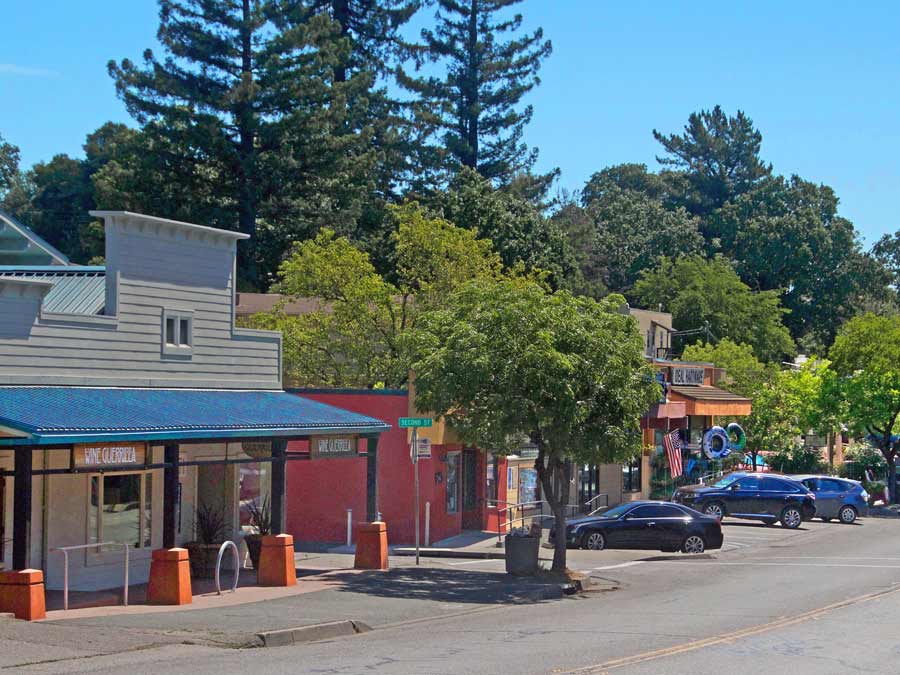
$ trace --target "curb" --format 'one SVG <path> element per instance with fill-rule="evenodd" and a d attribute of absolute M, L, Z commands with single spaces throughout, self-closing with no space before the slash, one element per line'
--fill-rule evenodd
<path fill-rule="evenodd" d="M 351 620 L 345 620 L 293 628 L 276 630 L 260 633 L 256 636 L 261 640 L 263 647 L 278 647 L 348 636 L 371 631 L 373 629 L 363 622 Z"/>
<path fill-rule="evenodd" d="M 456 549 L 428 548 L 420 548 L 419 557 L 450 558 L 483 559 L 494 559 L 501 560 L 505 559 L 505 553 L 502 551 L 493 551 L 489 550 L 477 551 L 467 551 Z M 391 554 L 397 556 L 415 556 L 415 548 L 405 547 L 399 547 L 391 550 Z"/>

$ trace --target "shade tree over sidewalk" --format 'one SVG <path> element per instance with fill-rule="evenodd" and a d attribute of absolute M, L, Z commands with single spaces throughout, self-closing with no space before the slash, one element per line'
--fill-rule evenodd
<path fill-rule="evenodd" d="M 641 452 L 640 418 L 661 393 L 642 354 L 642 340 L 634 319 L 620 312 L 625 299 L 616 295 L 599 302 L 562 291 L 551 292 L 534 278 L 516 277 L 499 279 L 481 278 L 463 284 L 444 306 L 421 315 L 417 327 L 406 338 L 416 379 L 417 406 L 445 417 L 466 442 L 501 453 L 514 451 L 525 437 L 539 449 L 534 465 L 544 494 L 555 516 L 556 540 L 552 569 L 558 573 L 566 569 L 565 519 L 574 465 L 620 462 Z"/>

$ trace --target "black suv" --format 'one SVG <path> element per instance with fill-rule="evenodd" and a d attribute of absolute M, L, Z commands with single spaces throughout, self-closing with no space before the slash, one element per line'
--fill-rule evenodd
<path fill-rule="evenodd" d="M 752 473 L 731 473 L 708 485 L 695 485 L 678 488 L 673 495 L 673 501 L 679 503 L 720 519 L 725 516 L 760 520 L 768 524 L 780 521 L 784 527 L 791 529 L 799 527 L 802 521 L 811 519 L 815 514 L 815 494 L 798 482 L 781 476 Z"/>

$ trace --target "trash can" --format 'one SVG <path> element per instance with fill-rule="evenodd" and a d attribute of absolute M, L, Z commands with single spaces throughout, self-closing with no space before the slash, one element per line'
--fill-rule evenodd
<path fill-rule="evenodd" d="M 533 575 L 538 571 L 538 558 L 541 539 L 537 537 L 527 536 L 516 536 L 508 535 L 505 539 L 505 564 L 507 573 L 520 576 Z"/>

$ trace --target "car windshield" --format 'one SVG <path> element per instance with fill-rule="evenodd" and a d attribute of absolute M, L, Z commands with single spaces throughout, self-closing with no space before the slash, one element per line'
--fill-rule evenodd
<path fill-rule="evenodd" d="M 739 477 L 732 475 L 724 476 L 717 481 L 711 484 L 712 487 L 721 488 L 727 487 Z"/>
<path fill-rule="evenodd" d="M 604 512 L 597 514 L 599 517 L 603 517 L 616 518 L 620 516 L 632 508 L 632 504 L 626 503 L 614 507 Z"/>

